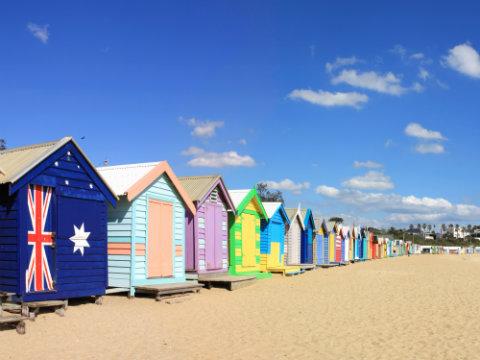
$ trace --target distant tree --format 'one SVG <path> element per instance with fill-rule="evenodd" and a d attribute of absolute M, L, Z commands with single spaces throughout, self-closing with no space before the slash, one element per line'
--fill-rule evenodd
<path fill-rule="evenodd" d="M 344 219 L 340 217 L 332 217 L 328 220 L 331 222 L 334 222 L 339 224 L 343 223 Z"/>
<path fill-rule="evenodd" d="M 430 224 L 429 223 L 427 227 L 429 231 L 430 233 L 432 229 L 432 225 Z"/>
<path fill-rule="evenodd" d="M 272 189 L 269 188 L 268 184 L 264 182 L 261 182 L 256 185 L 256 189 L 262 201 L 269 202 L 279 202 L 284 203 L 284 200 L 282 192 L 278 190 Z"/>
<path fill-rule="evenodd" d="M 411 224 L 409 226 L 409 230 L 411 233 L 414 229 L 414 226 L 415 225 Z"/>
<path fill-rule="evenodd" d="M 421 225 L 419 222 L 417 225 L 417 230 L 420 231 L 421 229 Z"/>
<path fill-rule="evenodd" d="M 444 234 L 447 230 L 447 225 L 443 223 L 442 225 L 441 223 L 441 229 Z"/>
<path fill-rule="evenodd" d="M 470 224 L 467 225 L 467 229 L 470 233 L 472 230 L 472 225 Z"/>
<path fill-rule="evenodd" d="M 1 138 L 0 139 L 0 151 L 3 150 L 5 150 L 7 148 L 6 141 L 5 139 Z"/>

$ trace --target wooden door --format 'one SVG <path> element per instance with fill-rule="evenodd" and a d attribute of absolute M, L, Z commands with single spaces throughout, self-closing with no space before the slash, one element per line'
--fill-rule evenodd
<path fill-rule="evenodd" d="M 149 278 L 156 277 L 173 277 L 173 208 L 172 204 L 156 200 L 150 199 L 148 205 L 148 229 L 147 252 L 147 272 Z"/>
<path fill-rule="evenodd" d="M 223 209 L 221 205 L 207 203 L 205 211 L 206 211 L 205 242 L 205 250 L 206 266 L 207 270 L 217 270 L 222 268 L 223 253 L 222 242 L 222 211 Z"/>
<path fill-rule="evenodd" d="M 281 249 L 280 247 L 281 243 L 281 239 L 283 235 L 284 229 L 281 223 L 272 221 L 269 231 L 271 232 L 270 237 L 270 254 L 268 254 L 267 259 L 268 267 L 272 267 L 272 268 L 281 266 Z"/>
<path fill-rule="evenodd" d="M 242 217 L 242 265 L 246 267 L 252 267 L 256 266 L 256 237 L 255 224 L 256 220 L 254 215 L 248 214 L 243 214 Z"/>

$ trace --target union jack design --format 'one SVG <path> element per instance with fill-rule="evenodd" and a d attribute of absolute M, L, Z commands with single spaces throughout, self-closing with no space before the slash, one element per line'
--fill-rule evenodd
<path fill-rule="evenodd" d="M 28 245 L 32 245 L 32 251 L 28 267 L 26 273 L 26 292 L 32 292 L 32 286 L 35 291 L 53 290 L 54 286 L 51 274 L 45 247 L 48 246 L 52 247 L 54 239 L 51 232 L 45 231 L 46 224 L 50 206 L 52 194 L 52 188 L 38 185 L 30 185 L 28 191 L 28 206 L 33 231 L 28 231 Z"/>

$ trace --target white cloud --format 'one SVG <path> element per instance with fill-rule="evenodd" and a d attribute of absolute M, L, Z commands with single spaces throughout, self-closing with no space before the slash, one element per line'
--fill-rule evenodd
<path fill-rule="evenodd" d="M 394 141 L 391 139 L 387 139 L 384 144 L 385 148 L 389 148 L 395 145 Z"/>
<path fill-rule="evenodd" d="M 442 221 L 446 222 L 477 221 L 480 216 L 480 207 L 475 205 L 467 204 L 454 204 L 443 198 L 419 197 L 411 195 L 405 196 L 393 193 L 388 194 L 384 193 L 375 193 L 349 189 L 339 189 L 324 185 L 317 186 L 317 193 L 327 197 L 334 198 L 339 202 L 352 206 L 357 212 L 362 210 L 362 214 L 369 212 L 377 213 L 382 212 L 386 213 L 385 221 L 391 223 L 400 223 L 405 224 L 419 222 L 437 222 Z"/>
<path fill-rule="evenodd" d="M 199 120 L 195 118 L 186 119 L 186 123 L 193 129 L 191 133 L 192 136 L 200 138 L 212 138 L 215 134 L 217 129 L 224 126 L 224 121 L 208 121 L 210 120 L 205 121 Z"/>
<path fill-rule="evenodd" d="M 330 73 L 339 68 L 355 64 L 362 61 L 354 56 L 351 57 L 345 57 L 347 58 L 337 57 L 333 63 L 328 62 L 325 64 L 325 68 L 328 73 Z"/>
<path fill-rule="evenodd" d="M 443 61 L 444 64 L 452 69 L 457 71 L 465 75 L 475 78 L 480 78 L 480 55 L 469 43 L 465 43 L 456 46 L 450 49 L 448 55 L 444 56 Z"/>
<path fill-rule="evenodd" d="M 425 87 L 421 84 L 418 82 L 414 82 L 411 88 L 412 91 L 419 93 L 424 91 L 425 89 Z"/>
<path fill-rule="evenodd" d="M 415 146 L 415 151 L 419 153 L 424 154 L 430 153 L 433 154 L 440 154 L 445 152 L 445 148 L 442 144 L 434 143 L 426 143 L 424 144 L 419 144 Z"/>
<path fill-rule="evenodd" d="M 192 146 L 188 148 L 187 149 L 182 151 L 182 155 L 187 156 L 199 155 L 200 154 L 204 152 L 204 150 L 198 147 Z"/>
<path fill-rule="evenodd" d="M 365 72 L 361 73 L 351 69 L 344 70 L 337 76 L 331 79 L 332 84 L 336 84 L 345 83 L 352 86 L 392 95 L 402 95 L 409 90 L 401 85 L 401 79 L 391 72 L 382 75 L 372 71 Z"/>
<path fill-rule="evenodd" d="M 370 171 L 365 174 L 360 176 L 356 176 L 343 182 L 342 185 L 348 188 L 365 189 L 371 189 L 384 190 L 393 189 L 394 185 L 390 178 L 382 172 L 376 171 Z"/>
<path fill-rule="evenodd" d="M 256 165 L 255 160 L 251 156 L 245 155 L 239 155 L 236 151 L 218 152 L 209 152 L 197 147 L 190 147 L 182 152 L 183 155 L 188 156 L 192 156 L 192 159 L 188 161 L 188 165 L 195 167 L 208 167 L 212 168 L 233 167 L 252 167 Z"/>
<path fill-rule="evenodd" d="M 43 43 L 46 44 L 48 41 L 50 34 L 48 30 L 49 25 L 47 24 L 42 26 L 34 23 L 28 23 L 26 28 L 30 31 L 33 36 Z"/>
<path fill-rule="evenodd" d="M 287 178 L 285 179 L 278 182 L 274 181 L 263 181 L 271 188 L 277 190 L 285 190 L 290 191 L 297 195 L 302 193 L 302 191 L 310 188 L 310 182 L 296 183 L 291 180 Z"/>
<path fill-rule="evenodd" d="M 315 190 L 317 194 L 320 194 L 329 197 L 335 197 L 339 195 L 340 194 L 340 190 L 339 190 L 334 187 L 332 187 L 324 185 L 319 185 Z"/>
<path fill-rule="evenodd" d="M 383 164 L 369 160 L 365 161 L 354 161 L 353 166 L 355 168 L 362 168 L 375 169 L 382 168 L 383 166 Z"/>
<path fill-rule="evenodd" d="M 406 55 L 407 51 L 405 47 L 401 45 L 397 44 L 391 50 L 390 48 L 390 52 L 391 52 L 399 56 L 403 59 Z"/>
<path fill-rule="evenodd" d="M 421 80 L 426 81 L 430 76 L 430 75 L 429 71 L 422 67 L 419 68 L 418 76 Z"/>
<path fill-rule="evenodd" d="M 409 136 L 425 140 L 446 140 L 446 139 L 439 131 L 429 130 L 423 127 L 421 124 L 417 123 L 409 123 L 405 129 L 405 134 Z"/>
<path fill-rule="evenodd" d="M 368 102 L 368 97 L 367 95 L 355 92 L 336 92 L 334 93 L 320 90 L 316 91 L 305 89 L 296 89 L 291 92 L 288 96 L 290 99 L 301 100 L 317 105 L 325 107 L 348 106 L 358 108 L 364 103 Z"/>
<path fill-rule="evenodd" d="M 415 53 L 411 55 L 410 54 L 410 58 L 416 60 L 421 60 L 425 59 L 425 55 L 423 53 L 419 52 L 417 53 Z"/>

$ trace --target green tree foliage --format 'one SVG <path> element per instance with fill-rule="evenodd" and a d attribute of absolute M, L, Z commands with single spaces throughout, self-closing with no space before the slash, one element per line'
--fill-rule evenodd
<path fill-rule="evenodd" d="M 261 182 L 256 185 L 257 194 L 258 193 L 262 201 L 269 202 L 279 202 L 284 203 L 284 200 L 282 192 L 278 190 L 272 189 L 269 188 L 268 184 L 264 182 Z"/>
<path fill-rule="evenodd" d="M 334 222 L 339 224 L 343 223 L 344 219 L 340 217 L 332 217 L 328 220 L 331 222 Z"/>

